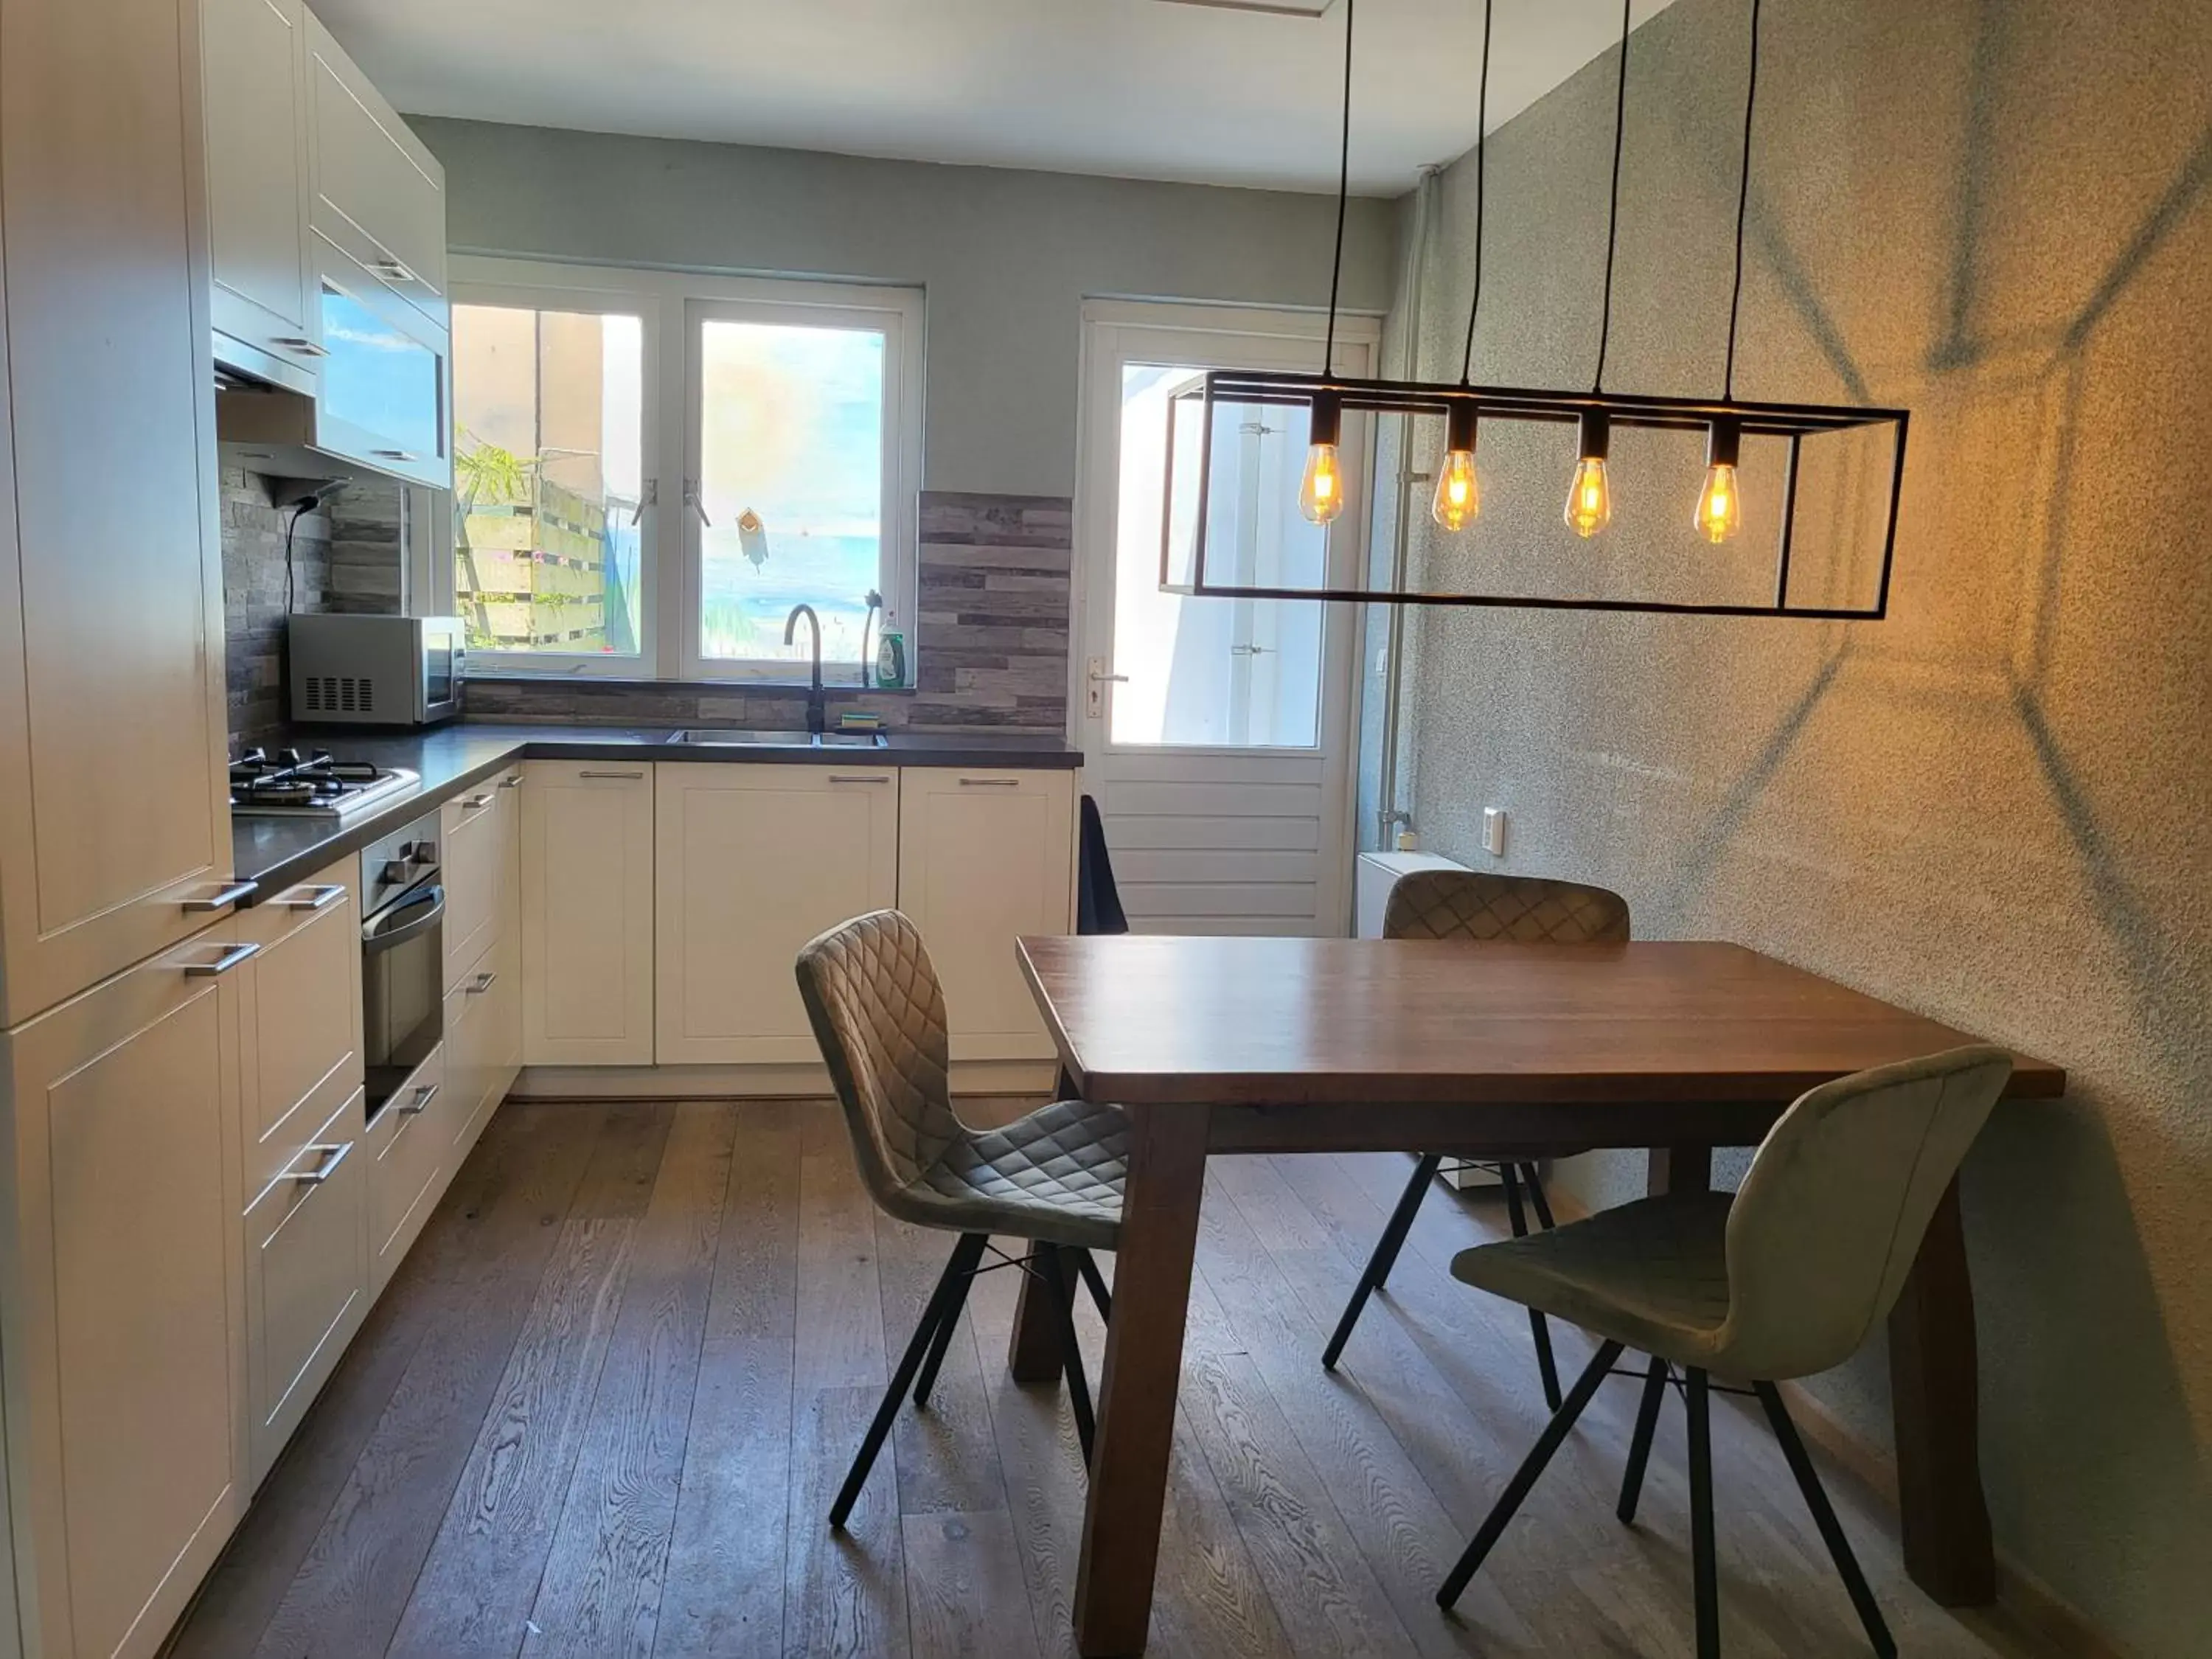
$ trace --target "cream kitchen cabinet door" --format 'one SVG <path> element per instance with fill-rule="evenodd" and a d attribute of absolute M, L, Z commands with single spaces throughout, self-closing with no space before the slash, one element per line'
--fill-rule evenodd
<path fill-rule="evenodd" d="M 4 1389 L 0 1389 L 0 1659 L 21 1659 L 22 1649 L 15 1573 L 12 1517 L 10 1510 L 11 1489 L 9 1483 Z M 0 1376 L 5 1376 L 5 1354 L 0 1352 Z"/>
<path fill-rule="evenodd" d="M 908 769 L 901 782 L 899 906 L 918 927 L 945 990 L 953 1060 L 1051 1059 L 1055 1051 L 1018 965 L 1014 942 L 1020 935 L 1066 933 L 1073 926 L 1074 849 L 1073 774 L 1064 771 Z"/>
<path fill-rule="evenodd" d="M 436 1047 L 368 1127 L 362 1152 L 368 1160 L 370 1294 L 380 1296 L 424 1224 L 456 1165 L 450 1155 L 455 1128 L 450 1114 L 460 1097 L 447 1089 L 444 1048 Z"/>
<path fill-rule="evenodd" d="M 240 367 L 279 379 L 296 390 L 312 392 L 320 346 L 307 226 L 309 198 L 306 11 L 300 0 L 201 0 L 213 319 L 219 353 L 230 359 L 232 342 L 263 355 L 238 358 Z"/>
<path fill-rule="evenodd" d="M 808 1063 L 821 1058 L 795 988 L 796 951 L 817 933 L 855 915 L 892 905 L 896 898 L 899 771 L 893 766 L 842 763 L 829 765 L 667 763 L 656 769 L 656 1058 L 658 1064 Z"/>
<path fill-rule="evenodd" d="M 447 326 L 445 170 L 312 14 L 307 20 L 308 86 L 313 192 L 309 210 L 310 228 L 356 259 L 441 328 Z"/>
<path fill-rule="evenodd" d="M 443 929 L 447 988 L 459 982 L 459 975 L 482 955 L 495 936 L 499 913 L 501 884 L 505 872 L 499 803 L 501 792 L 496 779 L 488 779 L 459 798 L 447 802 L 441 811 L 441 863 L 448 901 Z"/>
<path fill-rule="evenodd" d="M 230 931 L 261 947 L 243 974 L 243 1160 L 245 1188 L 250 1200 L 297 1161 L 298 1154 L 331 1114 L 364 1084 L 358 859 L 349 858 L 308 879 L 276 891 L 234 921 Z"/>
<path fill-rule="evenodd" d="M 529 763 L 521 795 L 521 964 L 524 1063 L 532 1066 L 651 1065 L 654 1050 L 654 793 L 653 765 L 540 761 Z"/>
<path fill-rule="evenodd" d="M 210 919 L 200 910 L 231 886 L 222 573 L 217 532 L 209 283 L 202 193 L 198 9 L 192 0 L 0 0 L 0 1030 L 184 940 Z"/>
<path fill-rule="evenodd" d="M 240 1243 L 238 989 L 248 946 L 219 927 L 0 1037 L 0 1335 L 27 1649 L 40 1656 L 152 1656 L 219 1552 L 244 1506 L 242 1420 L 245 1333 Z"/>

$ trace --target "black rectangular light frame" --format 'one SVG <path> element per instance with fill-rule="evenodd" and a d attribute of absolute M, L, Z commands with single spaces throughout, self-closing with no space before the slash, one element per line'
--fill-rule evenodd
<path fill-rule="evenodd" d="M 1278 371 L 1212 370 L 1174 393 L 1170 400 L 1162 521 L 1161 587 L 1177 594 L 1231 598 L 1329 600 L 1367 604 L 1442 605 L 1862 621 L 1881 620 L 1887 613 L 1909 418 L 1905 410 L 1879 407 L 1749 402 L 1358 379 Z M 1342 408 L 1382 413 L 1443 416 L 1472 403 L 1484 419 L 1576 423 L 1589 411 L 1602 412 L 1615 427 L 1705 431 L 1717 420 L 1734 422 L 1745 436 L 1782 436 L 1790 441 L 1773 602 L 1766 605 L 1326 586 L 1291 588 L 1209 582 L 1205 573 L 1215 403 L 1310 406 L 1317 393 L 1334 395 Z M 1800 448 L 1806 436 L 1885 425 L 1893 428 L 1894 440 L 1877 590 L 1870 606 L 1792 605 L 1788 598 Z M 1200 419 L 1200 474 L 1189 581 L 1173 581 L 1177 413 L 1194 404 Z"/>

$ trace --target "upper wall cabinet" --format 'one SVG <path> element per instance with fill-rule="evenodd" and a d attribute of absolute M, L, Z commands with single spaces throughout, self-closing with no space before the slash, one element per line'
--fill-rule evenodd
<path fill-rule="evenodd" d="M 299 0 L 203 0 L 202 22 L 214 325 L 219 357 L 230 365 L 312 394 L 317 362 L 323 354 L 314 324 L 313 274 L 307 234 L 309 188 L 307 14 Z"/>
<path fill-rule="evenodd" d="M 222 569 L 216 527 L 210 287 L 197 170 L 179 164 L 201 149 L 197 91 L 198 7 L 174 0 L 0 0 L 0 1029 L 12 1025 L 181 940 L 208 921 L 233 872 L 227 786 Z"/>

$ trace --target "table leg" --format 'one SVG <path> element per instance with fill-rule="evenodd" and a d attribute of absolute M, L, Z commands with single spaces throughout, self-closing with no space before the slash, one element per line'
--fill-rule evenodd
<path fill-rule="evenodd" d="M 1055 1383 L 1061 1375 L 1063 1353 L 1057 1315 L 1050 1304 L 1050 1293 L 1034 1270 L 1020 1272 L 1017 1304 L 1007 1356 L 1009 1373 L 1016 1382 L 1025 1383 Z M 1030 1255 L 1043 1247 L 1032 1246 Z"/>
<path fill-rule="evenodd" d="M 1978 1466 L 1978 1367 L 1974 1311 L 1955 1178 L 1934 1212 L 1913 1267 L 1890 1316 L 1890 1362 L 1903 1553 L 1909 1576 L 1939 1604 L 1955 1607 L 1988 1604 L 1995 1595 L 1992 1539 Z"/>
<path fill-rule="evenodd" d="M 1699 1192 L 1711 1190 L 1712 1148 L 1709 1146 L 1686 1145 L 1650 1148 L 1646 1193 L 1653 1196 L 1670 1192 Z"/>
<path fill-rule="evenodd" d="M 1113 1318 L 1109 1329 L 1073 1613 L 1078 1650 L 1085 1659 L 1116 1659 L 1141 1653 L 1146 1642 L 1172 1439 L 1188 1295 L 1204 1181 L 1208 1115 L 1203 1108 L 1133 1108 L 1123 1219 L 1116 1253 Z"/>

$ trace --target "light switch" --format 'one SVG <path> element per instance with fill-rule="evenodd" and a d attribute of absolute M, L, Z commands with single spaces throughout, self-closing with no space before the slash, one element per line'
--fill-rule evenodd
<path fill-rule="evenodd" d="M 1503 856 L 1505 849 L 1507 816 L 1504 809 L 1485 808 L 1483 823 L 1483 842 L 1486 850 L 1493 856 Z"/>

